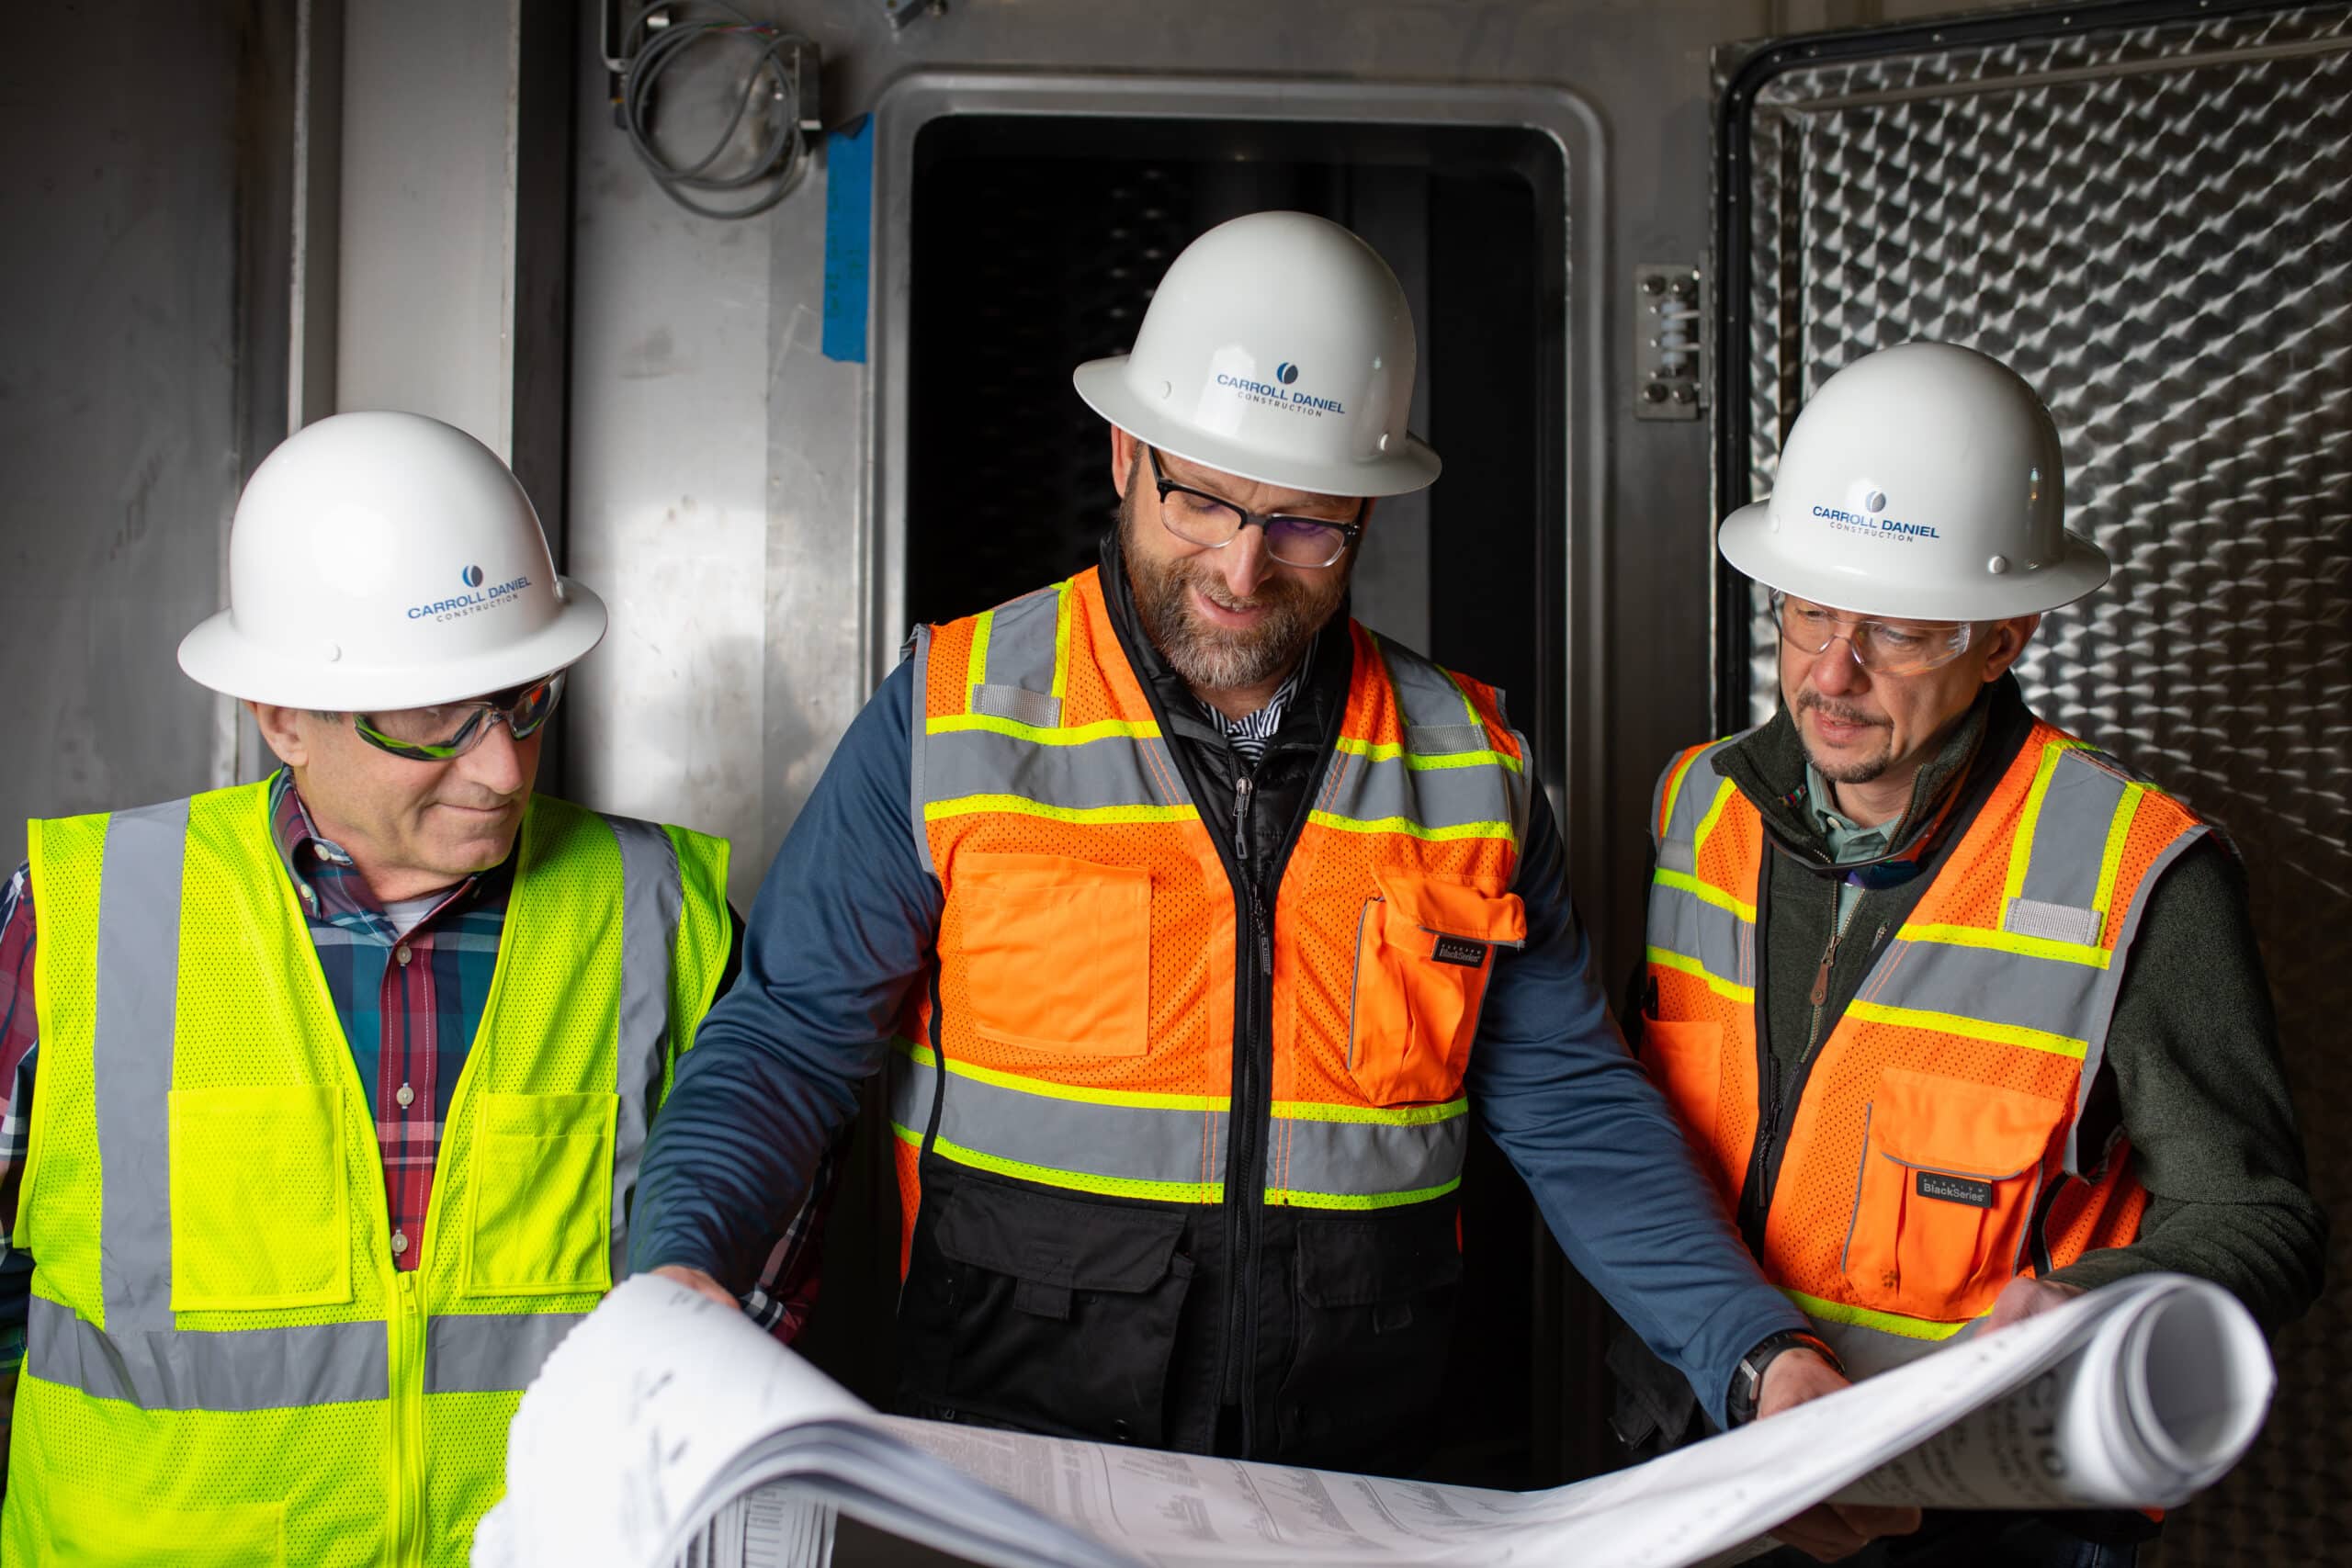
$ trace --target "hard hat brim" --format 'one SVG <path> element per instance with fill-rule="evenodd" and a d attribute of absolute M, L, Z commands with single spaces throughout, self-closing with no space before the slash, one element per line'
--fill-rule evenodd
<path fill-rule="evenodd" d="M 567 668 L 598 646 L 607 630 L 609 616 L 602 598 L 573 579 L 560 578 L 564 604 L 557 617 L 534 635 L 469 659 L 437 663 L 426 668 L 354 665 L 256 643 L 239 631 L 231 610 L 222 610 L 190 631 L 177 649 L 182 671 L 200 684 L 231 697 L 282 706 L 327 711 L 385 711 L 468 700 L 513 687 Z"/>
<path fill-rule="evenodd" d="M 1971 578 L 1953 573 L 1936 580 L 1899 584 L 1854 568 L 1849 562 L 1793 555 L 1772 528 L 1769 499 L 1741 508 L 1721 522 L 1717 547 L 1732 567 L 1766 586 L 1829 607 L 1858 614 L 1920 620 L 1986 621 L 2042 613 L 2078 600 L 2104 586 L 2111 572 L 2109 559 L 2098 546 L 2069 530 L 2064 534 L 2064 551 L 2060 559 L 2031 570 L 1980 570 Z"/>
<path fill-rule="evenodd" d="M 1442 468 L 1437 454 L 1420 438 L 1407 434 L 1401 448 L 1360 459 L 1334 462 L 1279 455 L 1218 437 L 1135 395 L 1125 376 L 1129 356 L 1120 355 L 1082 363 L 1072 374 L 1073 386 L 1093 412 L 1154 448 L 1237 477 L 1291 489 L 1342 497 L 1382 497 L 1413 492 L 1431 485 Z"/>

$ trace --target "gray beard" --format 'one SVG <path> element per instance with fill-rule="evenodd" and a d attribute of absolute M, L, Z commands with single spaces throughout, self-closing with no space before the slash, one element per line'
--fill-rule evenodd
<path fill-rule="evenodd" d="M 1342 600 L 1352 569 L 1352 558 L 1327 570 L 1329 581 L 1311 589 L 1292 579 L 1269 578 L 1256 600 L 1271 606 L 1261 625 L 1246 633 L 1228 632 L 1203 622 L 1187 602 L 1188 590 L 1196 586 L 1213 602 L 1225 606 L 1231 596 L 1206 567 L 1186 559 L 1153 564 L 1133 547 L 1134 508 L 1122 504 L 1123 554 L 1142 628 L 1170 664 L 1196 692 L 1243 690 L 1278 679 L 1295 664 Z"/>

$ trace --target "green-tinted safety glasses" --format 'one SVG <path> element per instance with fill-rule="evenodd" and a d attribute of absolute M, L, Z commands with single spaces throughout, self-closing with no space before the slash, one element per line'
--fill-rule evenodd
<path fill-rule="evenodd" d="M 384 752 L 419 761 L 445 761 L 467 753 L 484 739 L 493 722 L 503 722 L 518 742 L 537 732 L 552 714 L 562 693 L 565 676 L 560 672 L 536 682 L 478 700 L 398 710 L 376 715 L 353 715 L 354 726 L 360 737 Z"/>

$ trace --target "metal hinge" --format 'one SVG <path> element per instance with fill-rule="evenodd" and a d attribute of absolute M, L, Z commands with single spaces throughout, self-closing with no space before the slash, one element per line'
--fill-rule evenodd
<path fill-rule="evenodd" d="M 1685 421 L 1698 420 L 1706 406 L 1709 356 L 1703 310 L 1703 277 L 1698 267 L 1685 264 L 1640 264 L 1634 269 L 1634 413 L 1639 419 Z"/>

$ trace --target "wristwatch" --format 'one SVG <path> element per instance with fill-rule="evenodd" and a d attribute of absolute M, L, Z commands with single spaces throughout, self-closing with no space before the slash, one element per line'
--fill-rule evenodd
<path fill-rule="evenodd" d="M 1815 1351 L 1843 1377 L 1846 1369 L 1829 1345 L 1815 1334 L 1801 1330 L 1784 1330 L 1767 1337 L 1742 1358 L 1736 1370 L 1725 1405 L 1729 1427 L 1736 1427 L 1754 1420 L 1764 1375 L 1770 1362 L 1784 1350 L 1801 1348 Z"/>

